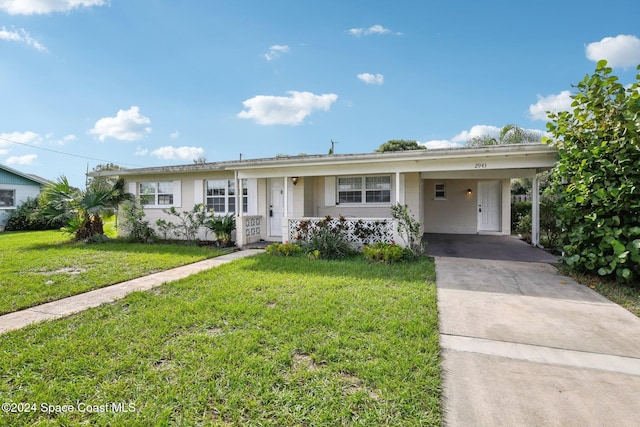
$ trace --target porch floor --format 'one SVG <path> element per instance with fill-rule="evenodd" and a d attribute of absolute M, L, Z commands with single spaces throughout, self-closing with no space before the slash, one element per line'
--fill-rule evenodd
<path fill-rule="evenodd" d="M 447 234 L 425 233 L 422 240 L 426 243 L 426 253 L 431 256 L 438 257 L 444 257 L 467 258 L 547 263 L 554 264 L 559 262 L 559 257 L 532 246 L 514 236 L 507 236 Z"/>

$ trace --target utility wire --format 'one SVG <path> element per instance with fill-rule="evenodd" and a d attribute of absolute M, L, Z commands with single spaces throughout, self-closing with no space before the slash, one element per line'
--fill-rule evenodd
<path fill-rule="evenodd" d="M 97 161 L 105 163 L 111 163 L 124 165 L 138 167 L 144 167 L 142 166 L 128 163 L 120 162 L 115 162 L 107 160 L 90 157 L 74 154 L 52 149 L 42 147 L 35 145 L 30 144 L 16 141 L 2 137 L 0 137 L 0 140 L 15 144 L 21 145 L 54 153 L 73 157 L 89 160 Z"/>

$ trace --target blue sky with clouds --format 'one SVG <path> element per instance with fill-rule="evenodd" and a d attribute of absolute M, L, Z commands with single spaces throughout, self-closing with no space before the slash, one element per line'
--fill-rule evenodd
<path fill-rule="evenodd" d="M 0 0 L 0 163 L 50 179 L 65 174 L 74 185 L 83 186 L 85 170 L 105 161 L 128 167 L 192 163 L 199 156 L 211 161 L 269 157 L 279 154 L 324 154 L 336 140 L 336 153 L 369 153 L 389 139 L 413 139 L 431 148 L 464 145 L 467 139 L 509 124 L 544 131 L 547 110 L 568 109 L 572 86 L 594 70 L 597 59 L 607 59 L 624 84 L 634 81 L 640 58 L 640 3 L 636 0 L 563 2 L 543 0 L 532 2 L 494 1 L 297 1 L 138 0 Z"/>

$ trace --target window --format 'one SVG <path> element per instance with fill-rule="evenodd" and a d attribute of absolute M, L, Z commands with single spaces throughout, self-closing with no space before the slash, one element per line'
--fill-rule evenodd
<path fill-rule="evenodd" d="M 172 205 L 174 201 L 173 190 L 173 182 L 144 182 L 139 184 L 139 191 L 141 203 L 143 205 Z"/>
<path fill-rule="evenodd" d="M 434 199 L 437 200 L 446 200 L 446 187 L 444 183 L 435 183 L 434 186 Z"/>
<path fill-rule="evenodd" d="M 338 191 L 338 203 L 389 203 L 391 199 L 391 176 L 387 175 L 381 176 L 351 177 L 338 177 L 337 183 Z"/>
<path fill-rule="evenodd" d="M 15 190 L 0 190 L 0 208 L 13 207 L 15 207 Z"/>
<path fill-rule="evenodd" d="M 236 194 L 235 187 L 235 180 L 207 180 L 206 185 L 206 204 L 207 208 L 213 210 L 214 213 L 235 213 Z M 248 208 L 248 202 L 247 181 L 242 179 L 242 198 L 243 212 L 247 212 Z"/>

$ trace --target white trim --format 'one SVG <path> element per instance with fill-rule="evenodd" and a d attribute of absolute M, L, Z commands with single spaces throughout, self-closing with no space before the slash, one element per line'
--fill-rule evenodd
<path fill-rule="evenodd" d="M 200 204 L 204 204 L 205 203 L 205 199 L 204 192 L 205 194 L 204 185 L 204 180 L 202 179 L 195 179 L 194 182 L 194 205 Z"/>
<path fill-rule="evenodd" d="M 539 182 L 537 175 L 534 175 L 532 179 L 532 227 L 531 244 L 538 247 L 540 239 L 540 215 L 539 211 L 540 205 Z"/>

